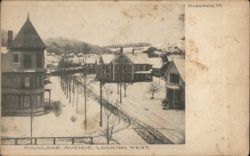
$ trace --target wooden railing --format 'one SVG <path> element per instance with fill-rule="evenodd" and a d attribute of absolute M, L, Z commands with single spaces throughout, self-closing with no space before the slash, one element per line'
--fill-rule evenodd
<path fill-rule="evenodd" d="M 22 137 L 14 138 L 2 137 L 1 140 L 1 144 L 4 145 L 57 145 L 72 144 L 70 145 L 79 144 L 93 144 L 93 137 L 89 136 L 85 136 L 87 137 Z"/>

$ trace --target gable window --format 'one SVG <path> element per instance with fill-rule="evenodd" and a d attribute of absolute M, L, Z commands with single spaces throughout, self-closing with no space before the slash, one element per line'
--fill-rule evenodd
<path fill-rule="evenodd" d="M 32 59 L 31 54 L 24 54 L 24 67 L 31 67 L 32 65 Z"/>
<path fill-rule="evenodd" d="M 170 82 L 173 83 L 179 83 L 179 75 L 178 74 L 170 73 Z"/>
<path fill-rule="evenodd" d="M 29 77 L 25 77 L 24 80 L 24 87 L 26 88 L 30 88 L 31 86 L 31 78 Z"/>
<path fill-rule="evenodd" d="M 12 56 L 12 60 L 13 64 L 19 64 L 20 62 L 20 57 L 19 53 L 13 53 Z"/>

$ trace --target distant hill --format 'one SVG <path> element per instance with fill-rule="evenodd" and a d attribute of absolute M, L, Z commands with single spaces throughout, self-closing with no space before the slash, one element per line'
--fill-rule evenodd
<path fill-rule="evenodd" d="M 131 47 L 143 47 L 152 45 L 149 43 L 143 42 L 140 42 L 136 43 L 131 43 L 117 44 L 105 46 L 105 48 L 118 48 L 122 47 L 126 48 Z"/>
<path fill-rule="evenodd" d="M 56 37 L 54 38 L 49 38 L 44 40 L 45 43 L 47 47 L 47 51 L 50 52 L 59 53 L 57 54 L 68 53 L 92 53 L 96 54 L 105 53 L 111 53 L 111 52 L 108 48 L 104 48 L 99 46 L 90 44 L 88 43 L 73 39 L 70 39 L 62 37 Z"/>
<path fill-rule="evenodd" d="M 49 52 L 52 52 L 60 54 L 65 53 L 93 53 L 97 54 L 102 53 L 112 53 L 112 51 L 107 48 L 91 44 L 74 39 L 72 39 L 61 37 L 55 37 L 53 38 L 43 39 L 44 42 L 47 48 L 48 53 Z M 6 30 L 1 30 L 1 46 L 7 46 L 7 41 L 8 37 L 7 32 Z M 17 33 L 13 32 L 13 38 L 17 35 L 15 34 Z"/>

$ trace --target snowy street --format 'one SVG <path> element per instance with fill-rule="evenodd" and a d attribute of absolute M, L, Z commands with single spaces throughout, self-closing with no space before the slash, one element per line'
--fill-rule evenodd
<path fill-rule="evenodd" d="M 160 87 L 160 91 L 156 95 L 155 99 L 150 99 L 151 96 L 148 90 L 150 84 L 147 82 L 134 83 L 133 85 L 129 85 L 127 89 L 127 96 L 122 98 L 122 103 L 118 103 L 118 108 L 124 111 L 130 116 L 147 124 L 153 127 L 158 130 L 172 142 L 175 143 L 184 143 L 185 138 L 184 134 L 185 123 L 184 125 L 185 119 L 185 114 L 183 110 L 162 110 L 161 102 L 164 98 L 165 93 L 164 88 L 165 83 L 164 80 L 158 78 L 154 78 L 154 81 L 159 83 Z M 116 103 L 119 101 L 119 94 L 117 94 L 117 84 L 110 84 L 104 84 L 104 91 L 106 87 L 113 92 L 112 97 L 108 97 Z M 92 90 L 99 96 L 99 86 L 98 82 L 96 83 L 92 83 Z"/>

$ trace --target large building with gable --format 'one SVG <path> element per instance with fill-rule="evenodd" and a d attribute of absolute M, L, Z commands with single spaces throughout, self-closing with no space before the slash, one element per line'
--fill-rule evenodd
<path fill-rule="evenodd" d="M 100 60 L 100 64 L 97 66 L 96 77 L 99 81 L 106 83 L 126 83 L 143 82 L 148 82 L 152 81 L 152 74 L 151 65 L 148 60 L 148 58 L 146 54 L 124 54 L 122 48 L 120 53 L 116 55 L 110 54 L 106 55 L 102 55 L 101 59 Z"/>
<path fill-rule="evenodd" d="M 24 115 L 32 113 L 39 114 L 44 113 L 44 81 L 46 70 L 44 64 L 44 52 L 46 47 L 30 20 L 28 16 L 26 21 L 14 39 L 13 38 L 13 32 L 8 30 L 7 52 L 3 54 L 1 59 L 2 79 L 1 83 L 2 91 L 2 115 Z"/>

